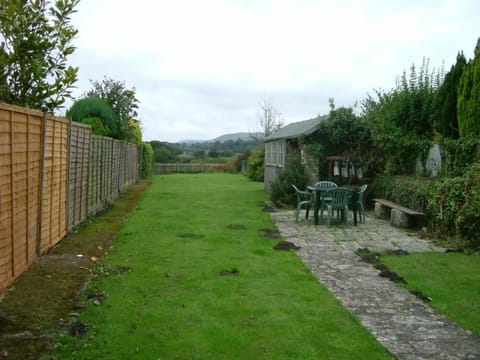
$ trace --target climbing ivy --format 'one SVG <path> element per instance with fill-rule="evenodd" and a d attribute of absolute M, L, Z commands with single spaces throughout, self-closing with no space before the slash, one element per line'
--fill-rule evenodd
<path fill-rule="evenodd" d="M 454 177 L 463 175 L 468 167 L 476 161 L 478 144 L 480 144 L 480 139 L 471 136 L 458 139 L 444 139 L 441 144 L 442 170 L 442 175 Z"/>

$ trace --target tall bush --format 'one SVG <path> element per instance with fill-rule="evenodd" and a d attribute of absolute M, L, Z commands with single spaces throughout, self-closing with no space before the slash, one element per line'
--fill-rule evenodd
<path fill-rule="evenodd" d="M 444 139 L 441 144 L 442 170 L 442 175 L 453 177 L 462 176 L 466 171 L 475 161 L 477 157 L 477 147 L 480 143 L 480 139 L 469 136 L 457 139 Z"/>
<path fill-rule="evenodd" d="M 476 45 L 473 60 L 469 61 L 462 74 L 459 85 L 458 94 L 458 119 L 460 134 L 461 137 L 472 136 L 480 136 L 480 38 L 479 38 Z"/>
<path fill-rule="evenodd" d="M 112 137 L 119 139 L 120 135 L 117 116 L 109 104 L 105 100 L 98 97 L 88 97 L 76 101 L 67 112 L 66 115 L 74 121 L 90 123 L 92 118 L 96 118 L 101 120 L 103 126 L 99 125 L 93 128 L 94 134 L 101 135 L 107 134 Z M 98 128 L 99 132 L 95 132 Z M 84 119 L 90 119 L 87 121 Z"/>
<path fill-rule="evenodd" d="M 146 178 L 153 174 L 154 170 L 154 151 L 150 143 L 146 142 L 142 142 L 139 146 L 140 154 L 140 175 L 142 178 Z"/>
<path fill-rule="evenodd" d="M 435 108 L 434 119 L 436 131 L 443 137 L 457 139 L 459 136 L 459 132 L 457 112 L 458 92 L 459 83 L 467 62 L 465 57 L 462 52 L 459 52 L 457 56 L 456 62 L 445 76 L 444 81 L 440 87 L 439 87 L 437 96 L 435 100 Z"/>
<path fill-rule="evenodd" d="M 395 88 L 389 92 L 377 91 L 375 97 L 370 96 L 362 103 L 363 111 L 362 116 L 370 127 L 374 147 L 378 150 L 371 154 L 377 157 L 374 162 L 380 165 L 379 172 L 398 175 L 413 174 L 418 155 L 426 159 L 434 130 L 433 123 L 433 113 L 437 91 L 441 83 L 441 73 L 429 69 L 428 60 L 424 60 L 419 69 L 412 65 L 409 75 L 404 71 Z"/>
<path fill-rule="evenodd" d="M 286 169 L 280 173 L 276 180 L 271 185 L 271 199 L 276 205 L 285 206 L 295 205 L 297 200 L 295 192 L 292 186 L 292 184 L 296 185 L 299 189 L 304 189 L 308 182 L 308 175 L 305 168 L 301 163 L 299 155 L 296 154 L 289 157 Z"/>
<path fill-rule="evenodd" d="M 78 68 L 68 66 L 67 59 L 74 51 L 73 41 L 78 32 L 71 23 L 71 15 L 76 12 L 75 8 L 80 0 L 65 0 L 52 2 L 47 0 L 37 1 L 15 0 L 0 0 L 0 101 L 42 110 L 52 113 L 63 105 L 67 98 L 71 98 L 71 90 L 77 80 Z"/>
<path fill-rule="evenodd" d="M 265 148 L 262 146 L 251 151 L 248 160 L 248 166 L 246 176 L 250 179 L 254 181 L 264 181 L 264 170 L 265 152 Z"/>
<path fill-rule="evenodd" d="M 467 171 L 463 177 L 447 178 L 436 182 L 429 198 L 428 208 L 429 216 L 427 217 L 431 231 L 439 237 L 444 238 L 454 237 L 457 244 L 465 245 L 471 247 L 480 248 L 480 239 L 478 235 L 480 232 L 480 190 L 477 185 L 480 181 L 480 163 L 474 163 Z"/>

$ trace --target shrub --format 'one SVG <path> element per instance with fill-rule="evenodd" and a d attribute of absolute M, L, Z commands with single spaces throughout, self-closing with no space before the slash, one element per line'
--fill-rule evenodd
<path fill-rule="evenodd" d="M 257 148 L 251 151 L 250 155 L 248 159 L 248 166 L 246 176 L 250 179 L 254 181 L 264 181 L 264 169 L 265 147 L 260 147 L 262 148 Z"/>
<path fill-rule="evenodd" d="M 88 118 L 84 118 L 81 122 L 83 123 L 91 126 L 93 134 L 98 135 L 107 136 L 111 136 L 111 130 L 107 127 L 104 124 L 100 118 L 96 117 L 86 117 Z"/>
<path fill-rule="evenodd" d="M 291 184 L 295 185 L 299 188 L 304 189 L 308 181 L 308 175 L 305 168 L 301 163 L 300 158 L 291 156 L 287 162 L 288 165 L 284 171 L 280 173 L 277 179 L 271 184 L 271 199 L 276 205 L 285 206 L 295 205 L 297 200 L 295 192 Z"/>
<path fill-rule="evenodd" d="M 478 186 L 480 179 L 480 163 L 474 163 L 467 171 L 464 177 L 459 177 L 442 180 L 437 182 L 429 203 L 429 226 L 436 235 L 442 238 L 446 238 L 450 236 L 455 236 L 457 244 L 467 247 L 480 248 L 480 239 L 477 237 L 480 232 L 480 190 Z"/>
<path fill-rule="evenodd" d="M 85 119 L 90 118 L 100 118 L 103 125 L 103 128 L 108 130 L 112 137 L 116 138 L 120 138 L 119 127 L 119 121 L 116 114 L 106 100 L 96 97 L 88 97 L 79 100 L 74 103 L 71 108 L 67 111 L 66 115 L 76 122 L 84 122 Z"/>
<path fill-rule="evenodd" d="M 431 195 L 431 188 L 434 181 L 428 178 L 408 177 L 396 177 L 378 176 L 371 185 L 369 195 L 375 198 L 383 198 L 400 204 L 404 206 L 418 211 L 425 212 L 428 206 L 429 198 Z M 367 206 L 369 203 L 367 199 Z"/>
<path fill-rule="evenodd" d="M 443 240 L 446 245 L 453 246 L 461 246 L 473 248 L 480 248 L 480 239 L 478 235 L 480 231 L 480 189 L 478 185 L 480 181 L 480 163 L 473 163 L 468 169 L 463 177 L 446 178 L 435 180 L 431 180 L 423 178 L 401 177 L 377 177 L 371 187 L 373 196 L 387 199 L 416 210 L 426 213 L 428 232 Z"/>
<path fill-rule="evenodd" d="M 229 158 L 228 159 L 226 164 L 229 172 L 234 173 L 240 173 L 242 170 L 242 162 L 246 160 L 245 155 L 246 154 L 238 154 L 240 155 L 236 155 Z"/>
<path fill-rule="evenodd" d="M 455 177 L 456 176 L 462 176 L 465 172 L 475 161 L 478 156 L 477 152 L 477 148 L 480 141 L 478 138 L 472 137 L 465 137 L 458 139 L 444 139 L 441 144 L 442 168 L 442 174 L 445 176 Z"/>
<path fill-rule="evenodd" d="M 465 180 L 461 177 L 456 177 L 454 178 L 448 178 L 436 182 L 432 188 L 432 192 L 428 202 L 427 217 L 428 227 L 432 233 L 436 235 L 437 237 L 445 239 L 456 235 L 456 219 L 465 202 Z"/>
<path fill-rule="evenodd" d="M 145 178 L 153 174 L 154 166 L 154 152 L 152 147 L 150 143 L 146 142 L 142 142 L 139 146 L 140 156 L 140 174 L 141 178 Z"/>

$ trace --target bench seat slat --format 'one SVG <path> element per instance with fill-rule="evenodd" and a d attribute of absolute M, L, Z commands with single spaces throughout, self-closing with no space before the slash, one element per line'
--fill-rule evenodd
<path fill-rule="evenodd" d="M 383 205 L 390 208 L 395 208 L 410 215 L 415 216 L 423 216 L 426 214 L 407 208 L 400 205 L 384 199 L 373 199 L 374 201 Z"/>

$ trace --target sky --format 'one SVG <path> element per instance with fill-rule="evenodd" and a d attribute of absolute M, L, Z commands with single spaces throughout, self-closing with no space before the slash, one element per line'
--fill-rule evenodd
<path fill-rule="evenodd" d="M 135 88 L 139 104 L 138 118 L 141 122 L 145 141 L 155 140 L 175 142 L 187 139 L 209 140 L 227 133 L 262 131 L 259 119 L 260 104 L 269 99 L 281 114 L 285 124 L 309 119 L 329 112 L 329 99 L 333 98 L 337 107 L 346 106 L 361 110 L 361 102 L 376 89 L 389 90 L 393 88 L 397 77 L 414 64 L 419 67 L 427 57 L 432 68 L 448 70 L 454 63 L 458 52 L 463 51 L 468 60 L 472 58 L 476 42 L 480 35 L 480 2 L 476 0 L 171 0 L 81 0 L 71 21 L 79 32 L 74 42 L 76 50 L 69 58 L 70 65 L 79 67 L 78 81 L 72 95 L 77 98 L 92 87 L 90 81 L 102 81 L 105 77 L 124 82 L 127 88 Z"/>

